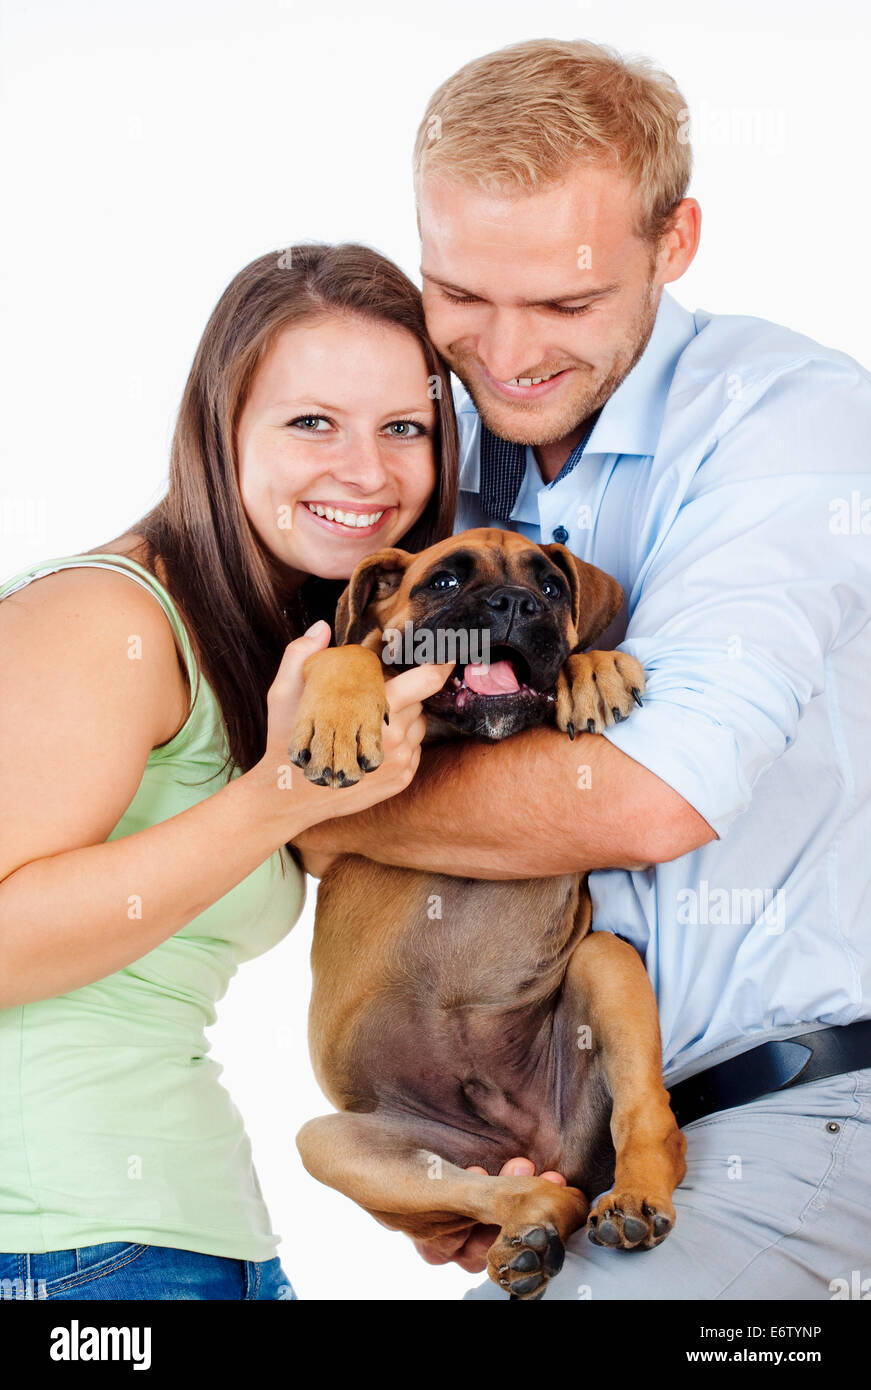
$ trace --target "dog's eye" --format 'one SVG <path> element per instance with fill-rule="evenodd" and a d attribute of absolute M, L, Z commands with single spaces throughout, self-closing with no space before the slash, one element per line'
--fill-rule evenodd
<path fill-rule="evenodd" d="M 546 597 L 553 598 L 559 598 L 562 594 L 562 589 L 558 582 L 553 579 L 549 578 L 543 581 L 541 586 L 542 592 Z"/>
<path fill-rule="evenodd" d="M 438 572 L 429 582 L 428 587 L 442 591 L 458 586 L 459 582 L 455 576 L 449 572 Z"/>

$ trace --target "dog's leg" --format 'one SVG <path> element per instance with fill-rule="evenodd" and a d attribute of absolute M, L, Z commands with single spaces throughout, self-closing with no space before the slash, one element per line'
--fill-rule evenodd
<path fill-rule="evenodd" d="M 643 963 L 634 948 L 609 932 L 590 932 L 571 954 L 561 1006 L 564 1028 L 560 1044 L 566 1069 L 582 1028 L 588 1026 L 590 1043 L 599 1052 L 613 1100 L 610 1126 L 616 1155 L 614 1188 L 596 1201 L 589 1215 L 588 1232 L 595 1243 L 624 1248 L 650 1248 L 663 1241 L 675 1222 L 672 1194 L 685 1175 L 685 1140 L 675 1120 L 662 1079 L 661 1044 L 656 999 Z"/>
<path fill-rule="evenodd" d="M 438 1156 L 439 1132 L 435 1125 L 428 1134 L 426 1122 L 378 1115 L 347 1112 L 320 1117 L 306 1123 L 297 1136 L 297 1145 L 308 1173 L 350 1197 L 384 1225 L 423 1240 L 470 1230 L 476 1222 L 501 1228 L 488 1255 L 488 1274 L 516 1298 L 530 1301 L 542 1297 L 550 1277 L 562 1267 L 565 1240 L 583 1224 L 590 1204 L 577 1189 L 557 1185 L 539 1177 L 492 1177 L 472 1173 Z"/>

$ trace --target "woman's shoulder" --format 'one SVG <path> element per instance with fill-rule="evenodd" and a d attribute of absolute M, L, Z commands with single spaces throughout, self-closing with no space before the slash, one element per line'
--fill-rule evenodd
<path fill-rule="evenodd" d="M 145 659 L 160 691 L 161 724 L 166 726 L 165 738 L 170 738 L 186 719 L 190 703 L 188 668 L 163 598 L 148 582 L 146 574 L 123 565 L 124 558 L 136 561 L 135 547 L 114 542 L 87 554 L 55 558 L 31 565 L 0 587 L 0 632 L 6 655 L 14 661 L 29 665 L 28 652 L 42 666 L 47 653 L 55 653 L 67 666 L 101 660 L 116 648 L 132 661 Z M 117 569 L 108 567 L 111 557 L 122 557 Z M 99 558 L 108 564 L 86 563 Z"/>
<path fill-rule="evenodd" d="M 148 584 L 148 572 L 132 548 L 122 549 L 115 542 L 89 552 L 39 561 L 6 580 L 0 588 L 0 596 L 4 601 L 0 610 L 10 622 L 15 613 L 39 614 L 43 621 L 65 622 L 75 617 L 85 630 L 96 631 L 117 628 L 120 615 L 140 614 L 147 629 L 164 645 L 173 646 L 172 630 L 154 600 L 156 589 Z M 123 563 L 127 559 L 135 561 L 129 568 Z"/>

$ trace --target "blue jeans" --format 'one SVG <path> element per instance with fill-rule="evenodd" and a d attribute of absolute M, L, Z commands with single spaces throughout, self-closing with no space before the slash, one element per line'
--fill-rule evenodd
<path fill-rule="evenodd" d="M 0 1253 L 0 1302 L 11 1299 L 71 1301 L 88 1300 L 293 1300 L 297 1297 L 277 1257 L 265 1262 L 254 1262 L 147 1244 L 111 1242 L 38 1254 Z"/>

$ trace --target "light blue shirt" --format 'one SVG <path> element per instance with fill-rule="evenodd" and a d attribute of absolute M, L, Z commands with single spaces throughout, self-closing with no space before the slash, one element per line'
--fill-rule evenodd
<path fill-rule="evenodd" d="M 695 852 L 644 871 L 603 870 L 590 875 L 595 928 L 623 935 L 642 953 L 659 1001 L 666 1079 L 670 1084 L 761 1041 L 871 1016 L 871 434 L 871 377 L 851 358 L 765 320 L 687 311 L 664 291 L 652 336 L 639 362 L 605 405 L 577 466 L 557 483 L 543 483 L 531 449 L 508 527 L 543 543 L 561 539 L 574 554 L 612 574 L 626 591 L 624 611 L 595 647 L 621 646 L 644 664 L 648 683 L 643 707 L 603 736 L 673 788 L 709 822 L 719 838 Z M 480 422 L 466 391 L 456 389 L 461 443 L 460 502 L 455 531 L 494 523 L 479 507 Z"/>

